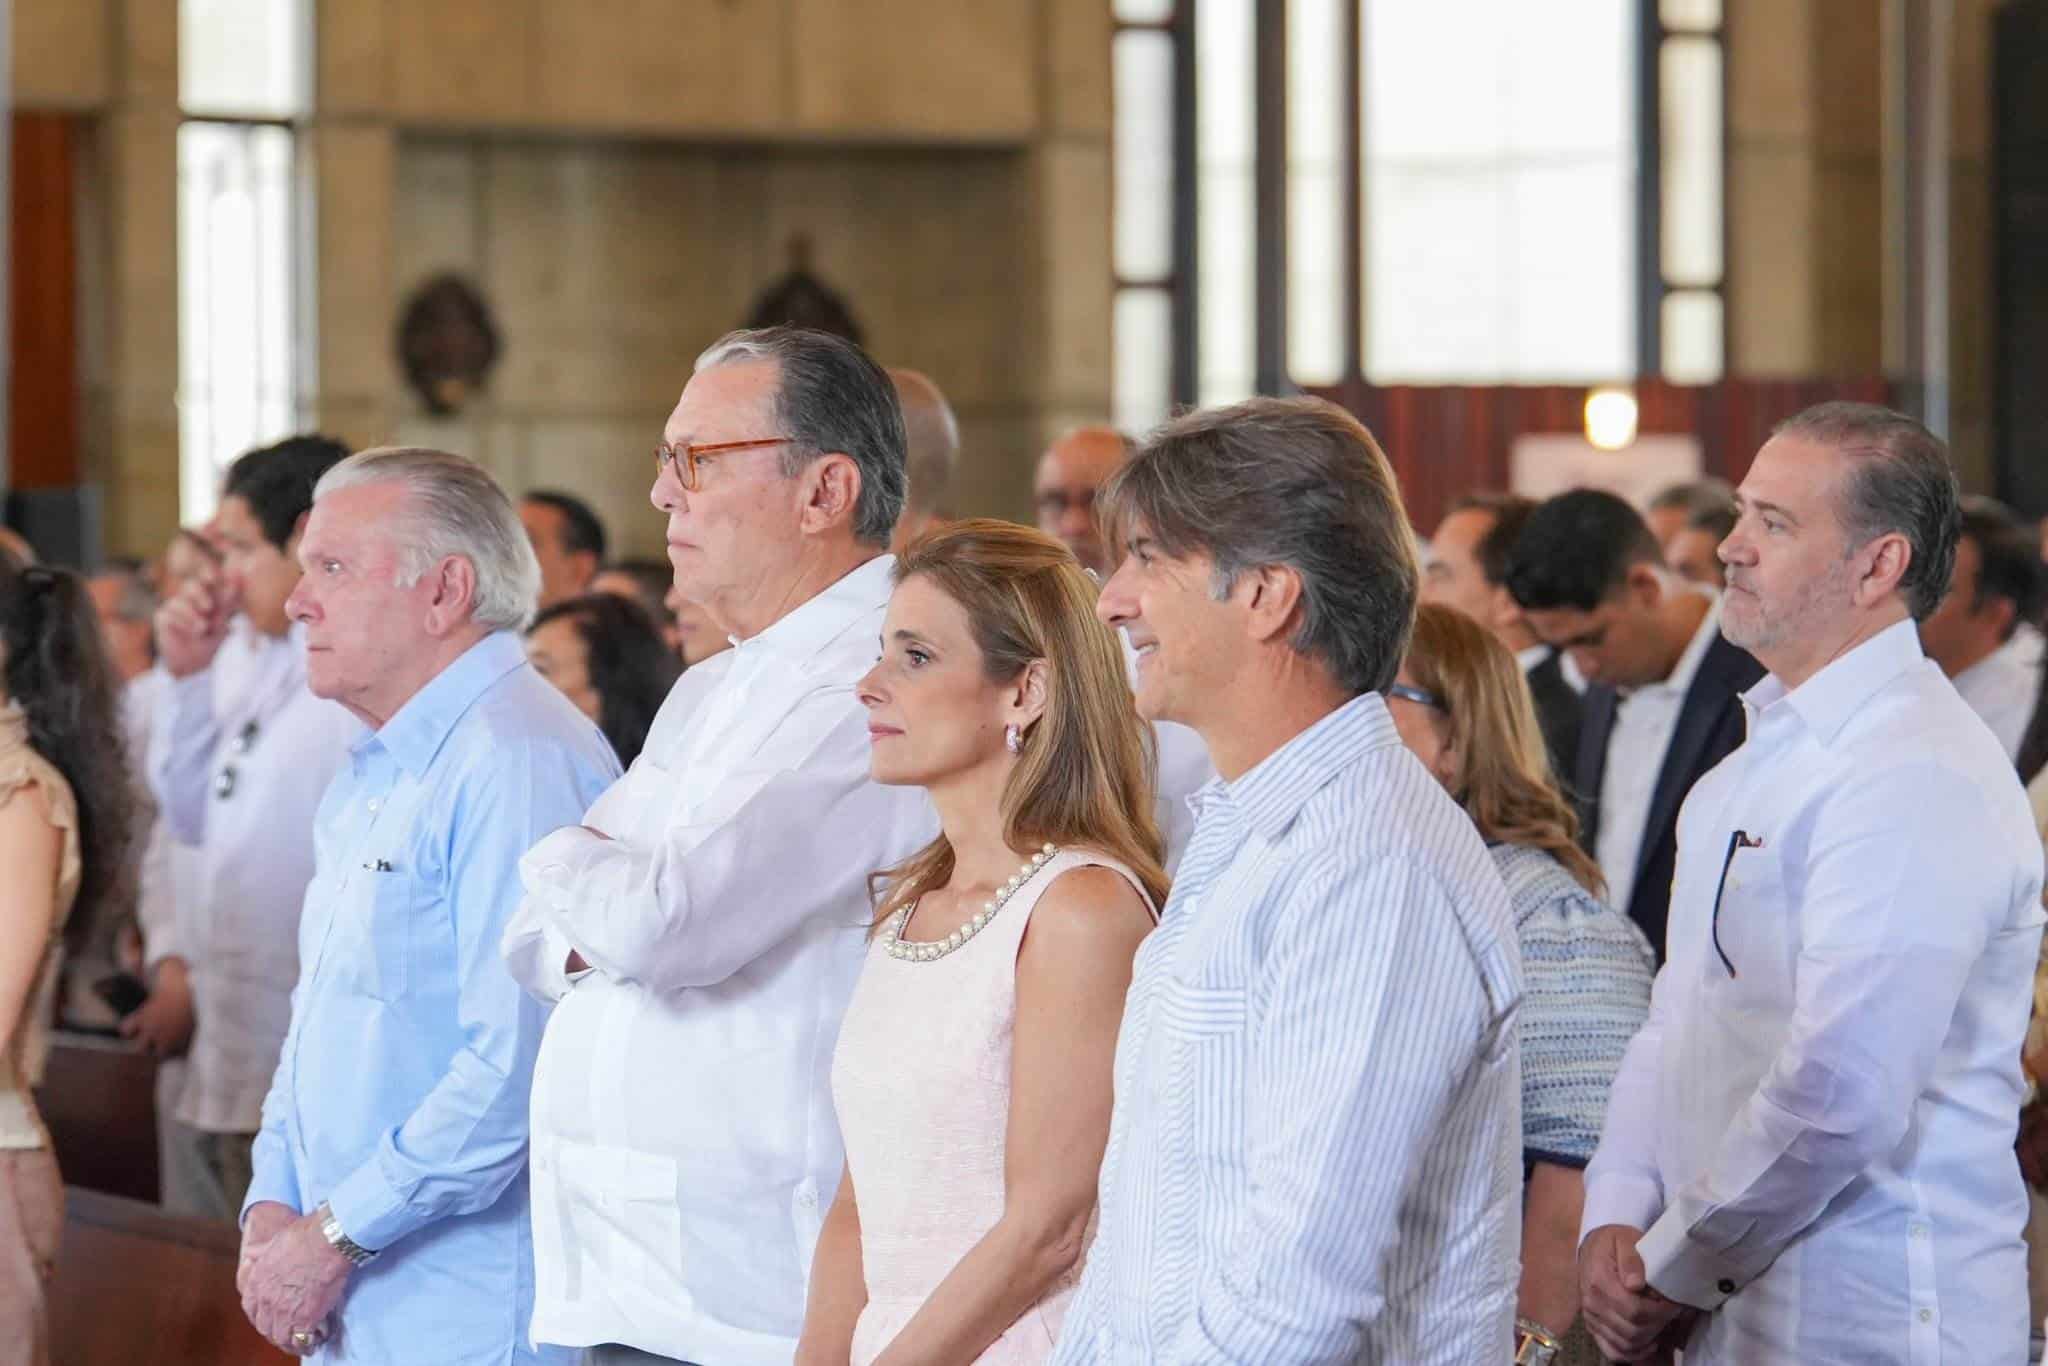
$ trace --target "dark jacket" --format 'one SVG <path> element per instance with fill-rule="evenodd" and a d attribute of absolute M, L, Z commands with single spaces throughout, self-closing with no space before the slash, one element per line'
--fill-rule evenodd
<path fill-rule="evenodd" d="M 1550 650 L 1541 663 L 1526 671 L 1526 677 L 1553 772 L 1561 786 L 1570 791 L 1575 783 L 1576 762 L 1581 736 L 1583 703 L 1581 696 L 1565 678 L 1558 651 Z"/>
<path fill-rule="evenodd" d="M 1681 803 L 1696 781 L 1744 742 L 1747 727 L 1738 695 L 1762 679 L 1765 669 L 1717 631 L 1688 690 L 1657 777 L 1627 912 L 1648 938 L 1663 962 L 1670 891 L 1675 869 L 1677 820 Z M 1605 765 L 1619 700 L 1614 688 L 1595 684 L 1585 695 L 1575 783 L 1583 820 L 1581 843 L 1590 852 L 1596 851 Z"/>

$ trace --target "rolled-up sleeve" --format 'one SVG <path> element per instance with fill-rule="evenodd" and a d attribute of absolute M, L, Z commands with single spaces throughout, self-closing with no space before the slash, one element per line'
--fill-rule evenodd
<path fill-rule="evenodd" d="M 536 741 L 497 751 L 462 774 L 453 806 L 446 885 L 457 977 L 457 1016 L 461 1039 L 442 1078 L 404 1121 L 383 1135 L 369 1158 L 341 1181 L 327 1198 L 342 1229 L 357 1243 L 377 1250 L 440 1218 L 490 1207 L 526 1162 L 529 1087 L 547 1011 L 507 975 L 500 954 L 501 941 L 519 899 L 518 856 L 541 834 L 577 819 L 611 774 L 591 775 L 561 746 Z"/>

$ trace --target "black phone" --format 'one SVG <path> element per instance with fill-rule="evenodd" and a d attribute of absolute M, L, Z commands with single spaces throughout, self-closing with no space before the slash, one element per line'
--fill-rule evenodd
<path fill-rule="evenodd" d="M 149 996 L 149 990 L 142 980 L 129 972 L 117 972 L 94 981 L 92 991 L 119 1016 L 124 1018 L 142 1006 Z"/>

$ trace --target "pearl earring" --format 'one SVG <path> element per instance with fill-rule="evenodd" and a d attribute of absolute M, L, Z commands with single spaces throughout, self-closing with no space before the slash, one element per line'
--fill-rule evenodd
<path fill-rule="evenodd" d="M 1005 741 L 1006 747 L 1011 754 L 1018 755 L 1022 753 L 1023 747 L 1023 737 L 1021 729 L 1017 724 L 1011 724 L 1005 730 Z"/>

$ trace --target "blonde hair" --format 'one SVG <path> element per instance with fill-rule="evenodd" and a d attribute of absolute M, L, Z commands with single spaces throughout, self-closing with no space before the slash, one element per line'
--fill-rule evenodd
<path fill-rule="evenodd" d="M 1514 655 L 1490 631 L 1463 613 L 1437 603 L 1419 607 L 1406 658 L 1407 671 L 1417 684 L 1443 701 L 1455 767 L 1450 789 L 1488 842 L 1534 847 L 1554 856 L 1576 882 L 1597 898 L 1605 896 L 1605 882 L 1596 864 L 1577 843 L 1579 822 L 1553 774 L 1526 679 Z"/>
<path fill-rule="evenodd" d="M 1005 842 L 1021 852 L 1047 843 L 1090 848 L 1128 865 L 1156 906 L 1164 903 L 1168 884 L 1163 865 L 1164 843 L 1154 817 L 1151 735 L 1136 711 L 1119 642 L 1095 614 L 1096 586 L 1064 544 L 1033 529 L 992 519 L 970 519 L 943 526 L 913 541 L 896 561 L 895 583 L 921 576 L 964 608 L 989 681 L 1010 683 L 1035 660 L 1049 667 L 1046 711 L 1024 731 L 1023 749 L 1001 792 Z M 931 844 L 873 879 L 879 913 L 876 923 L 951 879 L 955 853 L 943 833 Z"/>

